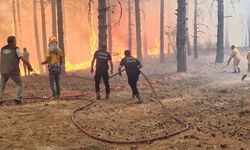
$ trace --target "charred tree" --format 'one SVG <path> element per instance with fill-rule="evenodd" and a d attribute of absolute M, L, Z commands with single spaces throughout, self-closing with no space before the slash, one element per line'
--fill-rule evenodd
<path fill-rule="evenodd" d="M 57 24 L 56 17 L 57 19 L 56 11 L 57 13 L 56 6 L 56 0 L 51 0 L 51 5 L 52 19 L 52 34 L 57 37 Z"/>
<path fill-rule="evenodd" d="M 142 50 L 141 46 L 142 48 L 141 43 L 141 25 L 140 10 L 140 0 L 135 0 L 135 10 L 136 26 L 136 33 L 137 49 L 137 57 L 141 62 L 142 60 Z"/>
<path fill-rule="evenodd" d="M 146 56 L 147 58 L 148 54 L 148 48 L 147 35 L 147 31 L 146 16 L 145 11 L 143 11 L 143 17 L 144 15 L 143 20 L 143 52 L 144 56 Z M 143 10 L 145 10 L 145 1 L 143 1 L 142 4 Z"/>
<path fill-rule="evenodd" d="M 164 62 L 164 0 L 161 0 L 161 4 L 159 5 L 161 5 L 160 14 L 160 61 L 161 63 Z"/>
<path fill-rule="evenodd" d="M 98 49 L 100 49 L 103 42 L 104 43 L 107 45 L 107 32 L 106 17 L 106 0 L 98 0 L 98 26 L 99 32 L 98 36 L 99 40 Z"/>
<path fill-rule="evenodd" d="M 198 40 L 198 11 L 197 13 L 198 9 L 198 0 L 194 0 L 194 37 L 193 41 L 194 51 L 194 59 L 198 59 L 198 50 L 197 46 Z"/>
<path fill-rule="evenodd" d="M 110 0 L 107 0 L 108 12 L 107 10 L 108 16 L 107 14 L 108 26 L 108 49 L 111 54 L 112 54 L 112 29 L 111 16 L 112 12 L 110 4 Z"/>
<path fill-rule="evenodd" d="M 189 57 L 190 55 L 191 57 L 192 53 L 191 47 L 189 34 L 188 23 L 186 23 L 187 33 L 186 32 L 187 36 L 186 39 L 186 43 L 187 53 Z M 186 14 L 188 15 L 188 7 L 187 10 Z M 189 0 L 188 3 L 189 5 Z M 188 18 L 188 17 L 187 16 L 187 18 Z"/>
<path fill-rule="evenodd" d="M 44 0 L 40 0 L 41 13 L 42 25 L 42 33 L 43 45 L 44 59 L 46 56 L 47 42 L 46 26 L 46 19 L 45 10 L 45 6 L 44 2 L 45 4 Z"/>
<path fill-rule="evenodd" d="M 22 24 L 21 15 L 20 4 L 20 0 L 17 0 L 16 3 L 17 7 L 17 11 L 18 25 L 19 33 L 20 33 L 19 37 L 20 41 L 22 41 L 22 42 L 19 44 L 21 44 L 23 42 L 22 34 Z"/>
<path fill-rule="evenodd" d="M 66 4 L 65 6 L 65 0 L 62 0 L 63 14 L 63 23 L 64 29 L 63 27 L 64 31 L 64 38 L 65 36 L 64 41 L 64 52 L 66 57 L 67 53 L 68 39 L 67 33 L 68 35 L 67 26 L 67 21 L 66 23 L 67 19 L 67 15 L 66 17 L 67 13 L 66 15 L 67 9 L 66 5 L 67 6 Z"/>
<path fill-rule="evenodd" d="M 37 7 L 36 0 L 33 0 L 33 12 L 34 26 L 35 40 L 36 46 L 37 56 L 38 64 L 40 64 L 42 62 L 42 58 L 41 54 L 40 45 L 39 35 L 38 28 L 37 13 Z M 44 73 L 44 69 L 42 65 L 39 65 L 39 70 L 40 73 Z"/>
<path fill-rule="evenodd" d="M 216 58 L 215 62 L 218 63 L 223 63 L 224 59 L 224 0 L 217 0 L 218 4 L 218 18 L 217 35 L 217 43 Z"/>
<path fill-rule="evenodd" d="M 132 50 L 132 15 L 131 10 L 132 12 L 131 0 L 128 0 L 128 48 L 131 52 Z"/>
<path fill-rule="evenodd" d="M 13 22 L 13 27 L 14 31 L 13 32 L 16 37 L 17 35 L 17 27 L 16 14 L 16 6 L 15 2 L 16 4 L 15 0 L 12 0 L 12 8 Z"/>
<path fill-rule="evenodd" d="M 62 69 L 62 73 L 65 74 L 66 74 L 65 65 L 65 56 L 64 41 L 64 33 L 63 14 L 62 0 L 57 0 L 57 18 L 58 28 L 58 32 L 59 46 L 61 50 L 62 50 L 64 55 L 63 56 Z"/>
<path fill-rule="evenodd" d="M 178 0 L 177 17 L 177 36 L 176 40 L 177 52 L 177 72 L 186 72 L 187 70 L 186 49 L 185 51 L 186 39 L 186 0 Z"/>

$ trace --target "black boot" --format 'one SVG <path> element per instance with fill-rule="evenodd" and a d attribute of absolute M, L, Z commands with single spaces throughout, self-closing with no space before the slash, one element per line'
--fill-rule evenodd
<path fill-rule="evenodd" d="M 132 97 L 134 100 L 135 97 L 134 93 L 132 93 Z"/>
<path fill-rule="evenodd" d="M 4 101 L 1 97 L 0 101 L 0 105 L 1 105 L 5 102 Z"/>
<path fill-rule="evenodd" d="M 96 92 L 96 99 L 98 100 L 102 99 L 101 98 L 100 92 Z"/>
<path fill-rule="evenodd" d="M 142 98 L 141 98 L 140 94 L 137 94 L 136 97 L 138 99 L 137 104 L 142 104 L 143 102 Z"/>
<path fill-rule="evenodd" d="M 105 98 L 108 99 L 109 99 L 109 93 L 106 93 L 106 94 Z"/>
<path fill-rule="evenodd" d="M 22 98 L 16 98 L 14 101 L 16 105 L 19 105 L 23 103 L 21 99 Z"/>
<path fill-rule="evenodd" d="M 242 77 L 242 81 L 244 81 L 247 76 L 247 74 L 244 74 Z"/>
<path fill-rule="evenodd" d="M 238 69 L 238 73 L 241 73 L 241 71 L 239 67 Z"/>

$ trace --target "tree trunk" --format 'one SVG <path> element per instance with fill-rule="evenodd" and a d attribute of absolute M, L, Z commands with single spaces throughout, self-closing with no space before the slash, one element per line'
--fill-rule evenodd
<path fill-rule="evenodd" d="M 52 18 L 52 32 L 53 36 L 56 36 L 57 38 L 57 25 L 56 16 L 57 18 L 56 11 L 57 11 L 56 8 L 56 0 L 51 0 L 51 4 Z"/>
<path fill-rule="evenodd" d="M 39 64 L 43 61 L 42 60 L 40 47 L 40 43 L 38 29 L 37 13 L 37 9 L 36 0 L 33 0 L 33 12 L 34 26 L 35 40 L 36 44 L 37 58 L 39 66 L 39 71 L 40 73 L 44 73 L 44 69 L 42 65 Z"/>
<path fill-rule="evenodd" d="M 144 13 L 143 22 L 143 56 L 147 57 L 148 55 L 148 50 L 147 35 L 147 30 L 146 17 L 145 10 L 144 12 L 143 15 Z M 145 0 L 144 2 L 143 0 L 142 5 L 143 10 L 147 9 L 145 7 Z"/>
<path fill-rule="evenodd" d="M 135 0 L 135 10 L 136 26 L 136 33 L 137 49 L 137 57 L 141 62 L 142 60 L 142 55 L 141 40 L 141 25 L 140 10 L 141 12 L 140 7 L 140 0 Z"/>
<path fill-rule="evenodd" d="M 217 43 L 216 58 L 215 62 L 218 63 L 223 63 L 224 59 L 224 0 L 217 0 L 218 4 L 218 19 L 217 36 Z"/>
<path fill-rule="evenodd" d="M 131 52 L 132 50 L 132 15 L 131 10 L 132 12 L 131 0 L 128 0 L 128 48 Z"/>
<path fill-rule="evenodd" d="M 16 37 L 17 37 L 17 26 L 16 15 L 16 11 L 15 0 L 12 0 L 12 5 L 13 19 L 13 32 Z"/>
<path fill-rule="evenodd" d="M 161 63 L 164 62 L 164 0 L 161 0 L 161 14 L 160 18 L 161 16 L 160 21 L 160 61 Z"/>
<path fill-rule="evenodd" d="M 107 46 L 107 32 L 106 17 L 106 0 L 98 0 L 98 16 L 99 14 L 98 19 L 99 17 L 98 22 L 99 35 L 98 36 L 99 40 L 98 49 L 101 49 L 102 45 L 102 43 L 105 43 Z"/>
<path fill-rule="evenodd" d="M 20 0 L 15 1 L 17 2 L 17 11 L 18 21 L 19 31 L 20 35 L 19 36 L 19 40 L 22 42 L 18 43 L 22 46 L 23 42 L 22 33 L 22 26 L 21 17 L 20 4 Z"/>
<path fill-rule="evenodd" d="M 193 40 L 194 44 L 193 47 L 194 45 L 194 59 L 198 59 L 198 50 L 197 46 L 198 40 L 198 20 L 197 22 L 198 16 L 197 18 L 198 14 L 197 12 L 198 10 L 197 6 L 198 4 L 198 0 L 195 0 L 194 3 L 194 42 Z"/>
<path fill-rule="evenodd" d="M 186 72 L 187 70 L 186 52 L 185 48 L 186 42 L 186 0 L 178 0 L 177 18 L 177 36 L 176 40 L 177 50 L 177 72 Z"/>
<path fill-rule="evenodd" d="M 188 56 L 191 56 L 192 54 L 191 46 L 190 42 L 189 31 L 188 23 L 186 23 L 187 32 L 185 33 L 187 34 L 186 41 L 186 47 Z M 189 11 L 188 13 L 189 10 L 187 6 L 187 8 L 186 12 L 187 10 L 186 15 L 188 16 Z M 190 4 L 189 1 L 191 0 L 188 0 L 187 3 Z"/>
<path fill-rule="evenodd" d="M 67 9 L 65 4 L 65 0 L 62 0 L 63 14 L 63 19 L 64 33 L 64 38 L 65 36 L 64 41 L 64 50 L 65 56 L 67 56 L 68 48 L 67 50 L 68 46 L 67 48 L 68 44 L 68 38 L 67 33 L 68 35 L 67 26 L 67 21 L 66 23 L 67 19 L 67 15 L 66 17 L 67 13 L 66 15 L 67 10 L 65 9 Z"/>
<path fill-rule="evenodd" d="M 47 41 L 46 26 L 46 18 L 45 11 L 45 7 L 44 2 L 45 4 L 44 0 L 40 0 L 41 13 L 42 25 L 42 35 L 43 39 L 42 37 L 43 41 L 43 46 L 44 58 L 46 58 Z"/>
<path fill-rule="evenodd" d="M 62 0 L 57 0 L 57 13 L 58 21 L 57 19 L 58 27 L 58 35 L 59 43 L 59 47 L 63 52 L 64 56 L 63 54 L 62 70 L 62 73 L 65 74 L 66 74 L 65 65 L 65 56 L 64 41 L 64 34 L 63 19 L 63 13 Z"/>
<path fill-rule="evenodd" d="M 107 0 L 107 5 L 109 9 L 108 12 L 108 18 L 107 16 L 108 22 L 108 49 L 111 54 L 112 54 L 112 27 L 111 16 L 111 12 L 112 10 L 111 9 L 110 0 Z"/>
<path fill-rule="evenodd" d="M 160 17 L 160 61 L 161 63 L 164 62 L 164 0 L 161 0 L 161 4 Z"/>

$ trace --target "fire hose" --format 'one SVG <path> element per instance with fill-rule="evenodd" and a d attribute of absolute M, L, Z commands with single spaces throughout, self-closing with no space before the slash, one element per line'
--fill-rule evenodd
<path fill-rule="evenodd" d="M 139 144 L 157 141 L 157 140 L 161 140 L 166 139 L 184 132 L 188 130 L 189 130 L 190 126 L 191 125 L 187 124 L 179 119 L 168 111 L 166 107 L 161 101 L 152 84 L 147 77 L 142 71 L 141 73 L 147 82 L 157 99 L 163 109 L 165 113 L 171 117 L 177 122 L 182 125 L 186 127 L 182 129 L 165 135 L 153 138 L 141 140 L 129 141 L 121 141 L 111 140 L 99 137 L 94 135 L 90 133 L 85 129 L 77 122 L 75 118 L 77 112 L 84 110 L 89 107 L 90 107 L 94 104 L 98 102 L 95 101 L 92 101 L 87 105 L 82 106 L 74 110 L 71 115 L 71 119 L 76 127 L 82 132 L 91 138 L 96 140 L 108 143 L 117 144 Z M 61 98 L 63 99 L 75 97 L 86 96 L 91 94 L 91 92 L 87 92 L 83 93 L 77 94 L 73 94 L 63 95 Z M 40 99 L 47 100 L 50 98 L 48 97 L 27 97 L 23 99 Z M 110 79 L 118 75 L 119 75 L 119 73 L 113 74 L 115 75 L 110 76 Z M 35 73 L 35 76 L 38 77 L 39 75 Z M 126 70 L 122 70 L 122 72 L 124 71 Z"/>
<path fill-rule="evenodd" d="M 158 101 L 165 112 L 166 114 L 170 116 L 179 123 L 185 127 L 184 129 L 176 131 L 166 135 L 148 139 L 131 141 L 124 141 L 112 140 L 99 137 L 93 134 L 92 134 L 82 127 L 76 120 L 76 114 L 77 112 L 85 110 L 85 109 L 90 107 L 94 104 L 98 102 L 95 101 L 92 101 L 88 104 L 80 107 L 74 110 L 71 115 L 71 119 L 76 127 L 83 133 L 93 139 L 104 142 L 114 144 L 140 144 L 157 141 L 158 140 L 166 139 L 184 132 L 188 130 L 189 130 L 190 126 L 191 125 L 187 124 L 179 119 L 175 116 L 170 113 L 161 101 L 159 97 L 154 88 L 147 77 L 142 71 L 141 73 L 145 79 L 152 90 Z M 113 77 L 119 74 L 119 73 L 118 73 L 110 77 Z"/>

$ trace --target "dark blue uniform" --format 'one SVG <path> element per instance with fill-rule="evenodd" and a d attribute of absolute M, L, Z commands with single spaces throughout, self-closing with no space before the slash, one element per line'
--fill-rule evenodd
<path fill-rule="evenodd" d="M 106 93 L 109 94 L 110 92 L 109 78 L 109 74 L 108 72 L 109 68 L 108 61 L 111 60 L 112 60 L 110 53 L 109 53 L 105 51 L 96 51 L 94 55 L 94 57 L 96 60 L 96 64 L 95 81 L 95 88 L 96 92 L 100 92 L 100 81 L 102 77 L 106 88 Z"/>
<path fill-rule="evenodd" d="M 133 92 L 133 95 L 137 96 L 138 94 L 139 96 L 139 91 L 137 87 L 137 83 L 139 79 L 140 72 L 139 67 L 141 65 L 140 61 L 135 58 L 131 56 L 126 56 L 128 57 L 123 58 L 120 64 L 121 66 L 125 66 L 126 73 L 128 78 L 128 82 Z"/>

